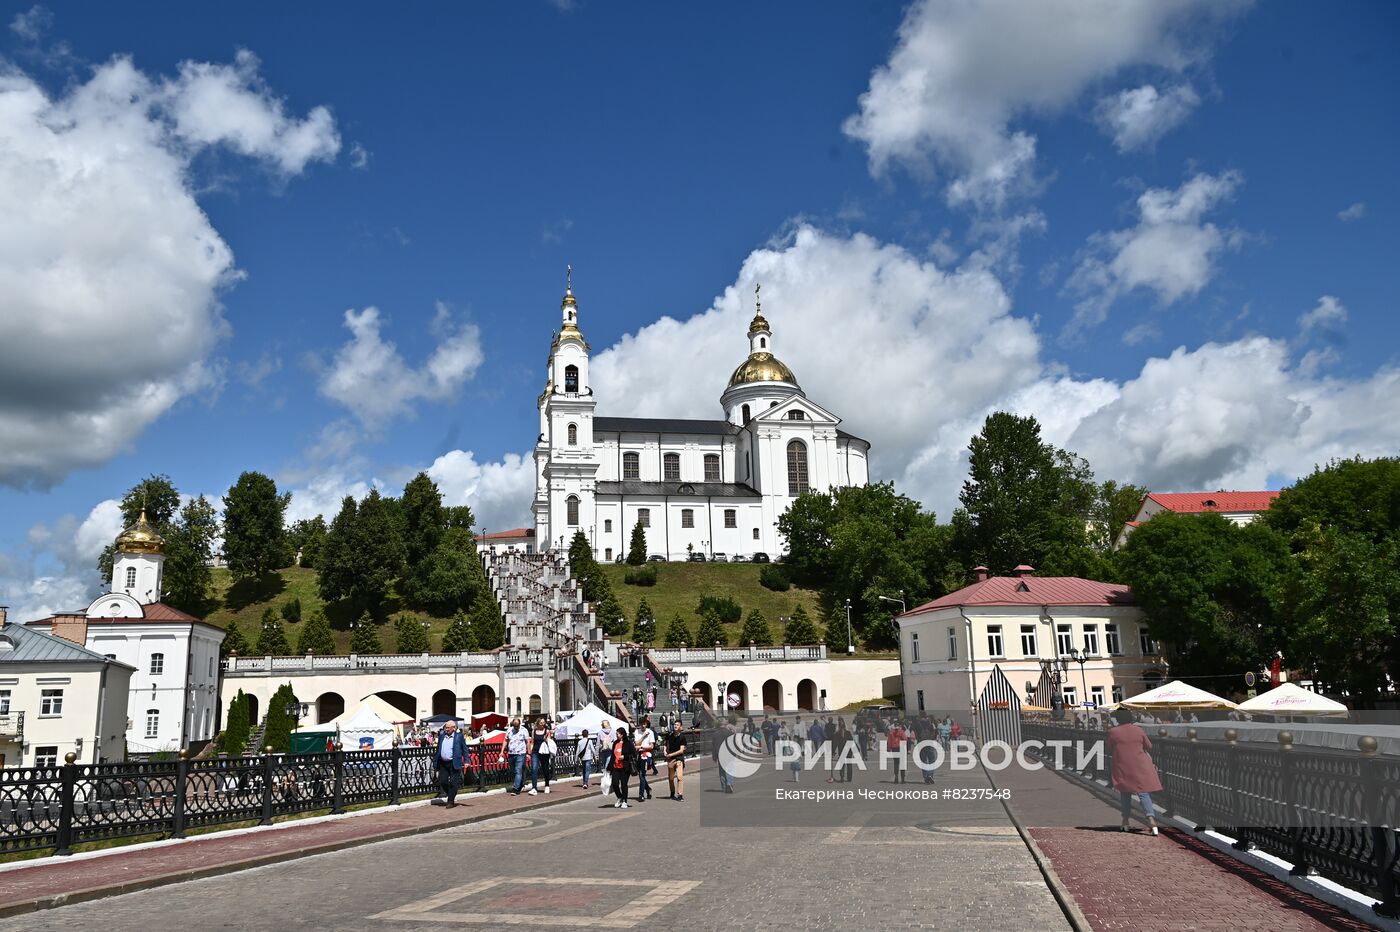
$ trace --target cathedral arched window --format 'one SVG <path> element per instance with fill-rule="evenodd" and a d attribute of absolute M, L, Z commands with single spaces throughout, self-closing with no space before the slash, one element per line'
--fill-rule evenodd
<path fill-rule="evenodd" d="M 127 567 L 125 575 L 126 579 L 125 586 L 127 588 L 133 588 L 136 586 L 137 576 L 137 571 L 135 567 Z"/>
<path fill-rule="evenodd" d="M 787 446 L 787 456 L 789 495 L 796 496 L 809 491 L 807 449 L 800 440 L 791 440 Z"/>
<path fill-rule="evenodd" d="M 579 497 L 570 495 L 566 500 L 566 506 L 567 524 L 570 526 L 578 526 L 579 522 Z"/>
<path fill-rule="evenodd" d="M 577 393 L 579 390 L 579 371 L 577 366 L 570 365 L 565 368 L 565 393 Z"/>
<path fill-rule="evenodd" d="M 570 423 L 567 428 L 567 441 L 569 446 L 576 446 L 578 441 L 578 432 L 577 425 Z"/>
<path fill-rule="evenodd" d="M 721 482 L 720 459 L 717 454 L 706 454 L 704 458 L 704 481 L 709 482 Z"/>
<path fill-rule="evenodd" d="M 680 481 L 680 455 L 672 452 L 664 455 L 663 466 L 663 481 Z"/>
<path fill-rule="evenodd" d="M 741 409 L 743 424 L 747 424 L 751 418 L 749 405 L 745 404 Z"/>
<path fill-rule="evenodd" d="M 766 349 L 766 337 L 760 337 L 760 349 Z"/>
<path fill-rule="evenodd" d="M 622 478 L 625 480 L 638 480 L 640 472 L 639 459 L 639 454 L 636 452 L 628 452 L 623 454 L 622 465 Z"/>

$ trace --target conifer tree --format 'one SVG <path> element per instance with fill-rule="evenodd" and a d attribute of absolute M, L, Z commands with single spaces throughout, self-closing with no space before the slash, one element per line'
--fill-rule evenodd
<path fill-rule="evenodd" d="M 420 653 L 430 650 L 430 641 L 426 630 L 423 624 L 417 617 L 407 614 L 400 614 L 396 622 L 396 641 L 398 653 Z"/>
<path fill-rule="evenodd" d="M 635 566 L 643 565 L 647 560 L 645 531 L 639 519 L 632 529 L 628 553 L 626 562 L 630 565 Z"/>
<path fill-rule="evenodd" d="M 747 646 L 752 643 L 758 646 L 771 646 L 773 639 L 765 617 L 759 609 L 752 609 L 740 632 L 740 646 Z"/>
<path fill-rule="evenodd" d="M 678 648 L 685 644 L 691 644 L 689 628 L 682 617 L 677 615 L 668 627 L 664 639 L 664 647 L 670 649 Z"/>
<path fill-rule="evenodd" d="M 789 619 L 785 627 L 783 637 L 784 643 L 790 645 L 810 645 L 817 644 L 820 639 L 817 631 L 803 606 L 798 605 Z"/>
<path fill-rule="evenodd" d="M 638 607 L 635 618 L 633 636 L 634 640 L 641 643 L 655 642 L 657 632 L 656 620 L 652 611 L 646 600 L 642 599 Z"/>
<path fill-rule="evenodd" d="M 352 653 L 364 655 L 377 655 L 383 653 L 383 649 L 379 629 L 371 617 L 368 611 L 364 611 L 355 625 L 351 640 L 350 648 Z"/>
<path fill-rule="evenodd" d="M 718 616 L 712 612 L 702 613 L 696 633 L 696 647 L 711 648 L 716 642 L 725 647 L 728 643 L 728 636 Z"/>
<path fill-rule="evenodd" d="M 242 632 L 236 620 L 230 620 L 225 629 L 225 636 L 220 646 L 220 657 L 226 657 L 230 655 L 246 656 L 251 653 L 251 646 Z"/>
<path fill-rule="evenodd" d="M 290 654 L 290 647 L 286 638 L 281 619 L 272 607 L 268 606 L 265 610 L 261 620 L 261 627 L 256 646 L 257 653 L 266 656 L 285 656 Z"/>
<path fill-rule="evenodd" d="M 300 633 L 297 648 L 299 654 L 303 655 L 307 653 L 324 656 L 337 653 L 336 645 L 327 619 L 323 610 L 318 609 L 313 612 Z"/>

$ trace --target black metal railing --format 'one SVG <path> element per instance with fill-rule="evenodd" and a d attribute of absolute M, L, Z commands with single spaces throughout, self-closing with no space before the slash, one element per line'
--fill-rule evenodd
<path fill-rule="evenodd" d="M 189 830 L 247 822 L 271 824 L 280 816 L 317 811 L 340 813 L 350 806 L 376 802 L 397 804 L 404 800 L 438 793 L 436 747 L 408 746 L 393 749 L 302 754 L 283 754 L 110 764 L 64 764 L 60 766 L 0 769 L 0 852 L 52 851 L 64 855 L 83 843 L 140 836 L 183 838 Z M 481 791 L 513 782 L 514 766 L 503 743 L 469 744 L 463 789 Z M 556 780 L 580 773 L 576 739 L 558 740 L 552 767 Z M 696 734 L 690 755 L 708 753 L 708 743 Z"/>
<path fill-rule="evenodd" d="M 1359 753 L 1294 746 L 1292 733 L 1281 729 L 1277 746 L 1239 741 L 1227 730 L 1224 740 L 1198 740 L 1194 729 L 1188 729 L 1186 738 L 1170 737 L 1148 725 L 1153 755 L 1164 789 L 1161 801 L 1167 816 L 1179 815 L 1203 829 L 1209 828 L 1234 839 L 1237 849 L 1254 847 L 1291 862 L 1294 875 L 1317 873 L 1380 900 L 1375 911 L 1389 917 L 1400 912 L 1400 758 L 1376 755 L 1374 740 L 1363 739 Z M 1085 756 L 1082 776 L 1111 788 L 1111 759 L 1104 732 L 1026 721 L 1022 726 L 1023 739 L 1041 741 L 1104 742 L 1104 754 Z M 1064 755 L 1066 770 L 1080 763 L 1077 753 Z"/>

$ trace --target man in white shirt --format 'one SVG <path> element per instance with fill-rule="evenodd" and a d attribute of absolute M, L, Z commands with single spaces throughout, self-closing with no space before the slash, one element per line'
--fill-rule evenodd
<path fill-rule="evenodd" d="M 656 737 L 651 727 L 650 716 L 643 716 L 633 737 L 640 761 L 637 800 L 639 802 L 649 799 L 652 795 L 648 782 L 647 775 L 656 741 Z"/>
<path fill-rule="evenodd" d="M 511 791 L 513 795 L 520 795 L 523 788 L 525 759 L 529 745 L 529 733 L 522 727 L 519 717 L 512 720 L 506 736 L 506 748 L 513 774 L 513 785 Z"/>

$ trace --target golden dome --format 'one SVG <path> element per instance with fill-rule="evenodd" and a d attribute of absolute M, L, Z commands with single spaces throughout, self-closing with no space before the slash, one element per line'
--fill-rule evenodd
<path fill-rule="evenodd" d="M 750 336 L 760 332 L 772 332 L 767 321 L 763 316 L 760 309 L 755 315 L 750 325 L 748 332 Z"/>
<path fill-rule="evenodd" d="M 786 382 L 797 386 L 797 380 L 789 367 L 768 352 L 754 352 L 734 370 L 728 384 L 732 387 L 742 384 L 758 382 Z"/>
<path fill-rule="evenodd" d="M 120 534 L 116 540 L 116 551 L 124 553 L 147 553 L 158 554 L 163 553 L 164 540 L 148 522 L 144 507 L 138 521 Z"/>

